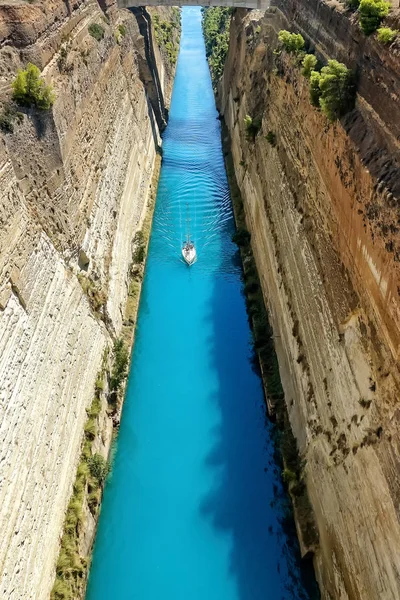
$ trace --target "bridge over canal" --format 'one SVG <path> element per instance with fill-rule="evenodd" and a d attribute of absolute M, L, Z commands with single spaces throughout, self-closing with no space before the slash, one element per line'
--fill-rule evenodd
<path fill-rule="evenodd" d="M 190 0 L 118 0 L 118 4 L 120 8 L 126 8 L 144 6 L 182 6 L 186 5 L 195 6 L 220 6 L 240 8 L 255 9 L 266 10 L 270 4 L 270 0 Z"/>

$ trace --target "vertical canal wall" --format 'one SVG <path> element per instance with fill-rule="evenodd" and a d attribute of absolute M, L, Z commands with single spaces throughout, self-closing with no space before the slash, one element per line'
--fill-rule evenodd
<path fill-rule="evenodd" d="M 312 552 L 323 599 L 342 598 L 354 600 L 397 599 L 400 593 L 399 516 L 399 235 L 398 184 L 399 180 L 398 107 L 399 73 L 398 46 L 383 46 L 373 35 L 366 39 L 354 17 L 340 3 L 292 1 L 278 2 L 267 13 L 235 11 L 231 24 L 229 51 L 216 99 L 229 133 L 235 173 L 244 205 L 246 222 L 272 327 L 288 413 L 303 465 L 302 475 L 311 501 L 320 543 L 303 546 L 303 552 Z M 309 49 L 326 64 L 327 59 L 339 59 L 359 73 L 356 107 L 339 121 L 332 123 L 309 103 L 309 84 L 295 58 L 286 53 L 278 41 L 278 32 L 284 29 L 303 34 Z M 246 114 L 257 127 L 251 136 L 245 125 Z"/>
<path fill-rule="evenodd" d="M 113 429 L 104 395 L 108 385 L 105 373 L 99 380 L 104 353 L 122 333 L 128 341 L 135 318 L 134 307 L 138 288 L 129 284 L 129 270 L 139 243 L 134 233 L 141 227 L 151 195 L 157 187 L 152 180 L 160 140 L 159 119 L 152 107 L 148 91 L 155 72 L 161 107 L 168 106 L 175 66 L 173 57 L 149 21 L 147 35 L 153 38 L 153 63 L 148 66 L 147 39 L 142 35 L 135 16 L 128 10 L 119 10 L 113 1 L 79 0 L 75 4 L 48 0 L 30 4 L 1 3 L 0 12 L 0 87 L 2 116 L 11 95 L 10 84 L 18 69 L 30 61 L 39 66 L 47 82 L 53 84 L 56 101 L 49 111 L 19 108 L 21 115 L 6 132 L 2 121 L 0 152 L 0 525 L 0 597 L 9 600 L 48 600 L 52 588 L 67 506 L 73 492 L 72 513 L 68 513 L 67 533 L 70 537 L 56 569 L 61 581 L 66 568 L 77 585 L 60 581 L 55 598 L 77 598 L 84 586 L 89 552 L 95 523 L 86 505 L 75 501 L 87 490 L 86 470 L 80 471 L 79 481 L 74 479 L 84 439 L 95 437 L 91 451 L 107 455 Z M 152 15 L 171 24 L 171 45 L 176 48 L 180 32 L 173 9 L 152 9 Z M 92 404 L 97 379 L 96 396 L 101 397 L 101 410 Z M 84 437 L 84 424 L 91 420 Z M 130 314 L 124 313 L 127 300 Z M 91 34 L 96 24 L 97 37 Z"/>

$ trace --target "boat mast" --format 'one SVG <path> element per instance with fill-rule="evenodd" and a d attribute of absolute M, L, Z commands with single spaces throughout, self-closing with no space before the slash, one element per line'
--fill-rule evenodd
<path fill-rule="evenodd" d="M 190 242 L 190 226 L 189 209 L 189 204 L 187 203 L 187 239 L 187 243 L 189 246 Z"/>

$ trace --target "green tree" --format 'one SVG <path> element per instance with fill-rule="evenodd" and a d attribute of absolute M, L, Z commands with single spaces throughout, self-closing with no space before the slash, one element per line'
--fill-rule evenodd
<path fill-rule="evenodd" d="M 106 478 L 110 471 L 110 466 L 108 461 L 100 454 L 97 453 L 88 459 L 88 465 L 91 476 L 97 481 L 99 486 L 103 484 Z"/>
<path fill-rule="evenodd" d="M 12 84 L 13 94 L 13 99 L 17 104 L 28 107 L 35 106 L 40 109 L 47 110 L 53 105 L 55 99 L 55 95 L 51 85 L 47 85 L 40 75 L 40 71 L 38 67 L 32 63 L 28 63 L 26 70 L 19 69 L 16 77 Z"/>
<path fill-rule="evenodd" d="M 379 28 L 377 32 L 377 37 L 380 42 L 384 44 L 389 44 L 393 42 L 397 36 L 399 32 L 388 27 L 382 27 L 384 28 Z"/>
<path fill-rule="evenodd" d="M 355 91 L 353 75 L 352 71 L 343 64 L 335 60 L 329 60 L 327 65 L 321 69 L 321 75 L 319 85 L 321 91 L 320 104 L 322 110 L 331 121 L 338 119 L 354 106 Z"/>
<path fill-rule="evenodd" d="M 332 121 L 337 119 L 353 108 L 355 96 L 355 90 L 353 76 L 352 72 L 344 64 L 334 60 L 329 60 L 327 65 L 323 67 L 320 73 L 312 71 L 310 77 L 310 100 L 313 105 L 320 107 L 326 116 Z"/>
<path fill-rule="evenodd" d="M 101 41 L 104 37 L 105 33 L 105 29 L 101 25 L 94 23 L 93 23 L 89 25 L 88 29 L 89 33 L 92 37 L 98 41 Z"/>
<path fill-rule="evenodd" d="M 285 30 L 280 30 L 278 36 L 279 41 L 281 42 L 286 51 L 290 53 L 297 54 L 304 50 L 305 43 L 304 39 L 301 34 L 290 33 L 289 31 Z"/>
<path fill-rule="evenodd" d="M 302 62 L 302 73 L 305 77 L 309 79 L 311 75 L 311 72 L 315 70 L 317 63 L 317 59 L 315 55 L 311 54 L 306 54 Z"/>
<path fill-rule="evenodd" d="M 365 35 L 369 35 L 376 31 L 384 17 L 388 15 L 391 4 L 385 0 L 361 0 L 359 7 L 360 19 L 360 26 Z"/>

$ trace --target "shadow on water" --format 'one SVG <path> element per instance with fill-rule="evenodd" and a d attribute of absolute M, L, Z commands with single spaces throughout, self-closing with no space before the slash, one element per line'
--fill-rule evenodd
<path fill-rule="evenodd" d="M 215 530 L 231 536 L 230 571 L 235 579 L 240 600 L 315 600 L 319 595 L 311 561 L 302 561 L 299 548 L 290 500 L 282 485 L 280 458 L 273 443 L 273 427 L 267 416 L 258 361 L 254 351 L 242 289 L 240 256 L 230 240 L 234 229 L 232 218 L 221 235 L 224 244 L 231 246 L 231 263 L 236 275 L 226 278 L 222 270 L 219 276 L 215 275 L 211 304 L 212 310 L 205 319 L 213 322 L 214 334 L 210 340 L 210 363 L 218 371 L 219 389 L 214 398 L 221 412 L 221 420 L 218 428 L 211 433 L 216 443 L 206 459 L 207 468 L 218 475 L 218 483 L 202 500 L 200 507 L 202 515 L 210 521 Z"/>

